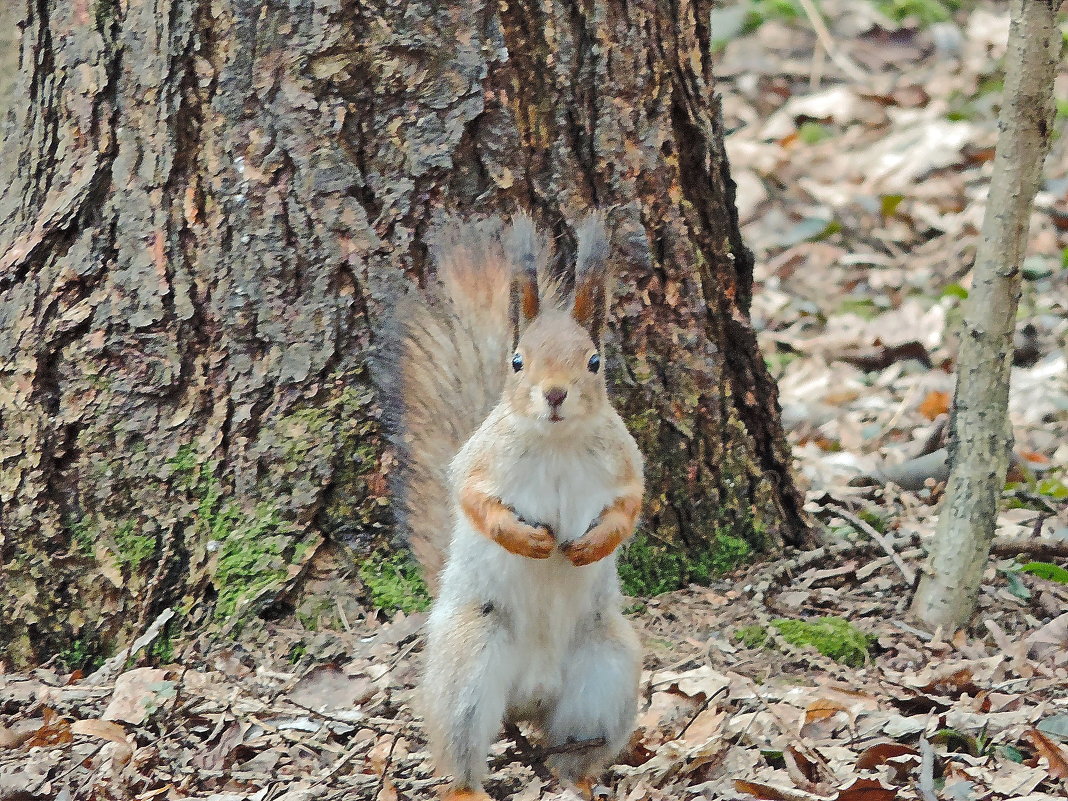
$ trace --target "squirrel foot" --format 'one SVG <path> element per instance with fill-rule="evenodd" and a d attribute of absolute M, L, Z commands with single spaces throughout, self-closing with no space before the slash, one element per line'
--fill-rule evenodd
<path fill-rule="evenodd" d="M 492 801 L 491 797 L 485 792 L 480 790 L 462 789 L 449 789 L 442 798 L 442 801 Z"/>
<path fill-rule="evenodd" d="M 574 784 L 584 798 L 594 801 L 594 799 L 609 798 L 610 796 L 602 794 L 597 794 L 598 785 L 596 779 L 592 777 L 584 777 L 574 782 Z M 602 792 L 607 788 L 601 787 Z"/>

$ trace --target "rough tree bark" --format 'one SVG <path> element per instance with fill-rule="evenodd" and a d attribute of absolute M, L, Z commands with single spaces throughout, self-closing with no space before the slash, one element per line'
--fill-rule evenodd
<path fill-rule="evenodd" d="M 318 544 L 390 530 L 384 476 L 389 470 L 368 361 L 391 285 L 424 275 L 426 228 L 442 209 L 508 213 L 523 207 L 556 233 L 564 251 L 574 244 L 563 217 L 594 205 L 609 209 L 623 282 L 611 353 L 617 401 L 647 454 L 649 490 L 641 568 L 685 579 L 706 569 L 677 564 L 732 534 L 761 549 L 797 542 L 806 534 L 772 384 L 758 354 L 749 318 L 752 258 L 740 239 L 708 49 L 710 3 L 602 0 L 521 2 L 290 0 L 27 0 L 21 53 L 19 178 L 0 200 L 0 610 L 2 647 L 19 663 L 75 644 L 85 652 L 114 645 L 165 604 L 196 610 L 205 596 L 225 619 L 289 579 Z"/>
<path fill-rule="evenodd" d="M 1008 466 L 1011 433 L 1007 413 L 1016 314 L 1021 288 L 1020 268 L 1025 250 L 1032 206 L 1051 139 L 1054 116 L 1053 89 L 1061 42 L 1055 18 L 1058 3 L 1053 0 L 1013 0 L 1002 106 L 990 189 L 974 268 L 958 362 L 950 445 L 951 467 L 942 510 L 926 568 L 912 605 L 912 612 L 931 627 L 958 628 L 972 617 L 995 531 L 998 506 Z"/>

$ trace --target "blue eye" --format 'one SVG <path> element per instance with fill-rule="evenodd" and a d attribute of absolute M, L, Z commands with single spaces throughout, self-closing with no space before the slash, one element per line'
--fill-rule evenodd
<path fill-rule="evenodd" d="M 601 359 L 598 353 L 594 353 L 590 358 L 587 366 L 589 371 L 596 374 L 599 370 L 601 363 Z"/>
<path fill-rule="evenodd" d="M 511 364 L 514 372 L 519 372 L 523 368 L 524 364 L 522 356 L 518 353 L 516 353 L 511 360 Z"/>

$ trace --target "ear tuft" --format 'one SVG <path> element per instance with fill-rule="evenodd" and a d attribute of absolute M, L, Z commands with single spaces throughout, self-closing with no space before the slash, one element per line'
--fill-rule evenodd
<path fill-rule="evenodd" d="M 540 298 L 538 282 L 539 262 L 542 258 L 544 248 L 532 218 L 527 213 L 519 213 L 513 217 L 505 241 L 506 250 L 514 266 L 521 320 L 525 325 L 536 317 L 540 308 Z"/>
<path fill-rule="evenodd" d="M 587 329 L 594 341 L 599 343 L 607 311 L 610 244 L 602 212 L 591 212 L 576 229 L 577 243 L 574 298 L 572 309 L 572 317 Z"/>

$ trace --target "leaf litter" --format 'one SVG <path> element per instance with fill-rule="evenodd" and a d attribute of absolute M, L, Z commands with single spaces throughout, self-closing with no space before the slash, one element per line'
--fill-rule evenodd
<path fill-rule="evenodd" d="M 769 366 L 778 379 L 784 418 L 811 513 L 827 535 L 823 545 L 695 587 L 649 599 L 632 616 L 647 650 L 638 725 L 630 746 L 599 788 L 624 801 L 757 798 L 796 801 L 1050 801 L 1068 796 L 1068 587 L 1039 562 L 1064 567 L 1068 556 L 1068 363 L 1068 137 L 1055 139 L 1033 216 L 1011 398 L 1015 458 L 974 625 L 964 632 L 925 632 L 908 620 L 907 606 L 941 496 L 958 327 L 985 202 L 1007 25 L 1005 4 L 979 2 L 932 26 L 889 20 L 868 3 L 825 0 L 820 5 L 837 58 L 826 60 L 806 19 L 768 19 L 748 33 L 724 36 L 717 56 L 731 164 L 745 236 L 757 257 L 753 316 Z M 399 613 L 389 621 L 370 613 L 328 632 L 270 621 L 241 643 L 191 642 L 166 665 L 119 657 L 88 678 L 47 665 L 20 675 L 0 675 L 0 801 L 202 798 L 223 801 L 433 798 L 439 790 L 413 704 L 424 615 Z M 500 738 L 491 751 L 491 795 L 527 801 L 578 797 L 547 774 L 539 747 L 520 729 Z M 781 620 L 846 620 L 868 646 L 846 665 L 781 632 Z M 727 3 L 719 22 L 740 25 L 745 11 Z M 1057 96 L 1068 93 L 1068 70 L 1061 68 Z"/>

